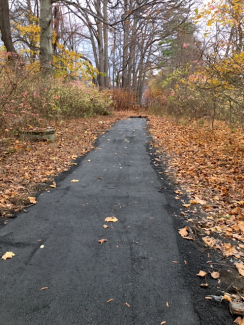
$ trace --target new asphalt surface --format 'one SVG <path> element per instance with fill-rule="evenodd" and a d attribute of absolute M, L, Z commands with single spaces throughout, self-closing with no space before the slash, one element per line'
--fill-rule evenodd
<path fill-rule="evenodd" d="M 28 209 L 28 213 L 21 212 L 16 219 L 0 229 L 0 251 L 2 256 L 7 250 L 16 254 L 13 258 L 5 261 L 0 258 L 0 325 L 128 325 L 155 325 L 159 324 L 176 325 L 223 325 L 233 323 L 226 308 L 219 309 L 218 303 L 204 300 L 205 294 L 199 286 L 196 270 L 200 268 L 199 252 L 191 243 L 181 238 L 178 233 L 178 225 L 171 211 L 173 189 L 171 189 L 171 198 L 168 198 L 169 189 L 162 192 L 162 181 L 151 164 L 151 156 L 147 149 L 150 139 L 146 130 L 146 120 L 141 118 L 131 118 L 117 123 L 97 141 L 97 148 L 80 160 L 77 167 L 59 179 L 57 188 L 42 193 L 37 197 L 38 204 Z M 104 218 L 114 216 L 119 220 L 115 223 L 106 223 Z M 194 260 L 197 265 L 195 270 L 191 270 Z M 103 244 L 99 243 L 100 239 L 108 239 Z M 190 263 L 183 262 L 187 258 Z M 108 228 L 102 228 L 106 224 Z"/>

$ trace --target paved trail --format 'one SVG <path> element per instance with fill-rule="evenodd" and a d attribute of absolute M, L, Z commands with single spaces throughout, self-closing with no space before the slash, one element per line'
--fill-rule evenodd
<path fill-rule="evenodd" d="M 161 185 L 156 173 L 150 164 L 150 157 L 146 149 L 146 142 L 150 140 L 146 132 L 146 120 L 134 118 L 119 122 L 107 133 L 99 139 L 97 148 L 86 156 L 78 167 L 62 181 L 58 183 L 58 187 L 42 194 L 38 198 L 38 204 L 30 208 L 28 213 L 21 213 L 16 219 L 0 230 L 0 252 L 12 251 L 16 254 L 12 260 L 0 261 L 0 325 L 71 325 L 158 325 L 165 320 L 167 325 L 191 325 L 206 324 L 195 310 L 191 290 L 184 279 L 183 264 L 172 263 L 181 260 L 177 243 L 177 231 L 173 225 L 173 216 L 169 215 L 165 209 L 167 202 L 165 195 L 159 192 Z M 108 229 L 103 228 L 105 217 L 116 216 L 119 222 L 108 225 Z M 102 244 L 97 242 L 104 237 L 108 241 Z M 224 324 L 216 320 L 215 324 Z M 80 182 L 71 182 L 75 179 Z M 40 290 L 45 287 L 49 289 Z"/>

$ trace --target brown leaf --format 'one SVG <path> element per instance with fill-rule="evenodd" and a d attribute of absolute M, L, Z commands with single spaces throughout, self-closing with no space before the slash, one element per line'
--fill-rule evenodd
<path fill-rule="evenodd" d="M 125 305 L 130 308 L 130 306 L 126 301 Z"/>
<path fill-rule="evenodd" d="M 216 243 L 215 239 L 211 237 L 207 236 L 201 238 L 203 239 L 203 240 L 208 246 L 213 247 L 214 247 L 214 246 Z"/>
<path fill-rule="evenodd" d="M 240 275 L 244 276 L 244 264 L 240 262 L 237 262 L 233 265 L 235 265 Z"/>
<path fill-rule="evenodd" d="M 211 274 L 212 278 L 217 279 L 221 278 L 220 277 L 220 273 L 218 272 L 212 272 Z"/>
<path fill-rule="evenodd" d="M 37 202 L 35 197 L 28 197 L 28 198 L 30 202 L 30 203 L 34 204 L 38 203 Z"/>
<path fill-rule="evenodd" d="M 197 197 L 195 197 L 195 200 L 198 204 L 205 205 L 208 203 L 206 201 L 201 199 Z"/>
<path fill-rule="evenodd" d="M 49 288 L 48 287 L 45 287 L 41 288 L 41 290 L 45 290 Z"/>
<path fill-rule="evenodd" d="M 205 277 L 207 273 L 207 272 L 200 270 L 198 274 L 195 274 L 200 277 Z"/>
<path fill-rule="evenodd" d="M 186 227 L 179 229 L 178 232 L 181 236 L 182 237 L 184 238 L 188 236 L 188 228 Z"/>
<path fill-rule="evenodd" d="M 107 217 L 105 220 L 105 222 L 114 222 L 114 223 L 118 221 L 118 219 L 117 218 L 113 216 L 114 217 Z"/>
<path fill-rule="evenodd" d="M 184 204 L 181 206 L 188 208 L 190 207 L 190 204 Z"/>
<path fill-rule="evenodd" d="M 103 225 L 104 230 L 105 229 L 110 228 L 106 225 Z"/>
<path fill-rule="evenodd" d="M 102 244 L 108 240 L 106 239 L 102 239 L 100 240 L 97 241 Z"/>
<path fill-rule="evenodd" d="M 207 283 L 204 283 L 200 284 L 200 287 L 206 288 L 210 285 Z"/>
<path fill-rule="evenodd" d="M 6 252 L 2 257 L 3 260 L 12 259 L 13 255 L 14 256 L 16 255 L 12 252 Z"/>
<path fill-rule="evenodd" d="M 107 303 L 109 303 L 113 301 L 115 299 L 112 298 L 108 300 Z"/>
<path fill-rule="evenodd" d="M 163 325 L 167 323 L 168 322 L 164 321 L 159 324 L 162 325 Z"/>

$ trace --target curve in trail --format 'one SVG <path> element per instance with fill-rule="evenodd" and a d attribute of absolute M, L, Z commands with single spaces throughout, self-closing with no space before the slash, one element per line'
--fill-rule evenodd
<path fill-rule="evenodd" d="M 0 230 L 0 252 L 11 251 L 17 254 L 9 261 L 0 260 L 1 277 L 0 282 L 0 324 L 5 325 L 39 324 L 58 325 L 80 324 L 85 325 L 132 325 L 155 325 L 165 321 L 170 325 L 197 325 L 201 323 L 194 309 L 190 291 L 183 278 L 182 265 L 172 262 L 180 259 L 172 217 L 165 211 L 166 198 L 159 190 L 161 184 L 154 170 L 150 164 L 150 157 L 146 149 L 146 144 L 150 139 L 146 131 L 146 120 L 134 118 L 120 121 L 99 139 L 97 148 L 86 156 L 75 170 L 59 183 L 57 187 L 38 196 L 38 204 L 28 209 L 28 213 L 20 213 L 19 217 Z M 118 222 L 109 224 L 107 229 L 103 228 L 105 217 L 117 217 Z M 99 239 L 108 239 L 102 244 L 98 243 Z"/>

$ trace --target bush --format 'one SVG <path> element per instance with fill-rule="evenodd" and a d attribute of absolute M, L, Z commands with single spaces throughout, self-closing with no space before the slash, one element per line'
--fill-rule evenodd
<path fill-rule="evenodd" d="M 112 109 L 112 101 L 110 91 L 104 91 L 100 92 L 94 86 L 86 85 L 80 81 L 70 81 L 66 82 L 60 79 L 50 78 L 44 79 L 40 73 L 25 66 L 21 66 L 20 62 L 10 63 L 0 62 L 0 133 L 1 137 L 13 135 L 20 129 L 31 127 L 43 127 L 49 124 L 50 120 L 57 121 L 69 118 L 93 116 L 99 114 L 108 115 Z"/>

